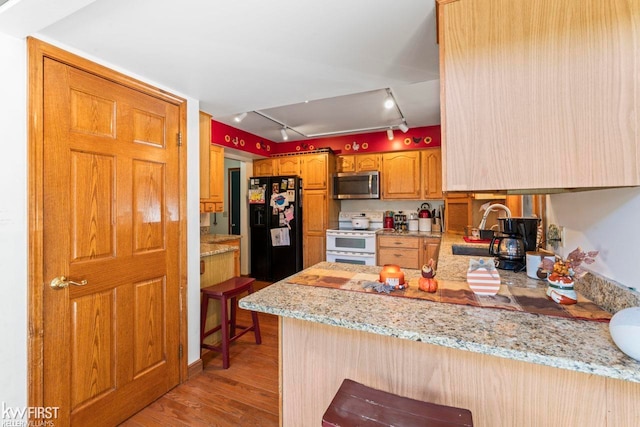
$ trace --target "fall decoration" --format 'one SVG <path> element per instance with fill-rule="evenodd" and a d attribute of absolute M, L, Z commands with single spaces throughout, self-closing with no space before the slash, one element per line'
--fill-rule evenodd
<path fill-rule="evenodd" d="M 550 273 L 547 278 L 549 284 L 546 291 L 547 297 L 557 303 L 567 305 L 577 303 L 577 295 L 574 289 L 574 278 L 582 278 L 587 272 L 582 266 L 582 264 L 592 264 L 599 251 L 593 251 L 585 252 L 579 247 L 574 250 L 564 259 L 553 261 L 549 259 L 542 259 L 541 269 Z"/>

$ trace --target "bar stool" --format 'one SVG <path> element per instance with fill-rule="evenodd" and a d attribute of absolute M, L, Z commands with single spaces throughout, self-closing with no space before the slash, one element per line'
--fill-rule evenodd
<path fill-rule="evenodd" d="M 341 427 L 362 426 L 381 427 L 385 426 L 404 427 L 456 427 L 473 427 L 472 415 L 469 410 L 415 400 L 365 386 L 349 379 L 345 379 L 323 416 L 322 427 Z"/>
<path fill-rule="evenodd" d="M 237 297 L 246 292 L 250 294 L 254 292 L 253 288 L 254 278 L 244 277 L 235 277 L 211 286 L 207 287 L 201 289 L 202 296 L 201 301 L 201 329 L 200 327 L 201 348 L 217 351 L 222 353 L 223 359 L 223 369 L 229 368 L 229 344 L 234 341 L 249 331 L 254 331 L 256 344 L 261 344 L 261 336 L 259 327 L 258 316 L 256 312 L 251 311 L 252 322 L 252 326 L 244 326 L 236 325 L 236 319 Z M 207 317 L 208 305 L 210 299 L 220 300 L 221 306 L 221 324 L 207 331 L 205 330 Z M 221 330 L 222 337 L 220 346 L 213 346 L 204 342 L 206 337 L 218 331 Z M 228 304 L 229 298 L 231 301 L 231 315 L 229 320 L 228 309 Z M 236 327 L 240 330 L 236 334 Z"/>

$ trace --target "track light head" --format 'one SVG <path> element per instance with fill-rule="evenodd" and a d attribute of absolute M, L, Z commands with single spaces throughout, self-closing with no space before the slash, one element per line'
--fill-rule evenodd
<path fill-rule="evenodd" d="M 247 116 L 247 112 L 244 112 L 234 118 L 234 121 L 237 123 L 243 122 L 241 121 Z"/>
<path fill-rule="evenodd" d="M 386 109 L 390 109 L 394 107 L 395 106 L 395 102 L 393 98 L 389 95 L 385 100 L 384 102 L 384 106 Z"/>
<path fill-rule="evenodd" d="M 409 129 L 406 123 L 405 124 L 404 122 L 399 125 L 398 126 L 399 130 L 400 130 L 404 133 L 406 133 Z"/>
<path fill-rule="evenodd" d="M 286 141 L 288 140 L 288 135 L 286 131 L 286 127 L 282 127 L 284 128 L 281 128 L 280 132 L 283 140 Z"/>
<path fill-rule="evenodd" d="M 387 132 L 387 136 L 389 140 L 393 140 L 394 138 L 394 134 L 392 129 L 391 128 L 386 131 Z"/>

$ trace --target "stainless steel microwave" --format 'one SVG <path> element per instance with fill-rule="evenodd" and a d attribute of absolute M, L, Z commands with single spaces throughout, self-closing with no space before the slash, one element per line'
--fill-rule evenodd
<path fill-rule="evenodd" d="M 369 172 L 338 173 L 333 176 L 333 198 L 338 199 L 380 199 L 380 171 L 367 171 Z"/>

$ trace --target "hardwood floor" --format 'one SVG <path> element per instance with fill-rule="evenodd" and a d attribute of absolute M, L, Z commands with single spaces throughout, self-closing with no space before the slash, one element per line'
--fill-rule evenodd
<path fill-rule="evenodd" d="M 278 340 L 277 317 L 259 312 L 259 319 L 262 338 L 262 345 L 256 345 L 253 333 L 249 332 L 230 345 L 230 367 L 226 370 L 222 369 L 222 358 L 219 352 L 208 352 L 203 355 L 204 371 L 200 374 L 170 391 L 122 424 L 127 427 L 154 426 L 218 426 L 223 427 L 256 426 L 270 427 L 279 425 L 278 378 Z M 248 311 L 238 309 L 238 325 L 248 325 L 251 319 Z M 269 284 L 257 283 L 257 289 Z"/>

